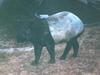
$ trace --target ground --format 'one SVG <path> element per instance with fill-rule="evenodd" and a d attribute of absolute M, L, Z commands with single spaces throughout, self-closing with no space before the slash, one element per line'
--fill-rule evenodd
<path fill-rule="evenodd" d="M 61 55 L 64 49 L 65 45 L 65 43 L 57 45 L 56 46 L 55 51 L 56 49 L 56 63 L 52 64 L 48 64 L 47 62 L 49 59 L 49 55 L 46 49 L 47 48 L 43 48 L 42 54 L 41 57 L 40 64 L 37 66 L 33 66 L 30 64 L 34 58 L 34 50 L 30 51 L 21 52 L 17 51 L 11 54 L 12 53 L 0 53 L 0 75 L 100 75 L 100 45 L 99 47 L 100 43 L 100 26 L 97 26 L 93 27 L 86 27 L 84 34 L 79 38 L 80 46 L 80 47 L 79 51 L 78 56 L 77 58 L 74 58 L 70 55 L 74 52 L 71 50 L 67 58 L 65 59 L 67 60 L 60 60 L 59 58 Z"/>

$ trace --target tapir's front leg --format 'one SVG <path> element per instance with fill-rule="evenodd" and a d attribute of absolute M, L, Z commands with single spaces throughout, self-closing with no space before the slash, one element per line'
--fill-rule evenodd
<path fill-rule="evenodd" d="M 35 59 L 34 62 L 33 60 L 31 64 L 34 65 L 38 65 L 39 63 L 40 58 L 42 50 L 42 46 L 37 44 L 35 45 L 34 46 L 34 51 L 35 55 Z"/>
<path fill-rule="evenodd" d="M 52 63 L 51 64 L 55 63 L 55 45 L 51 44 L 53 45 L 47 45 L 47 49 L 50 55 L 50 59 L 48 63 Z"/>

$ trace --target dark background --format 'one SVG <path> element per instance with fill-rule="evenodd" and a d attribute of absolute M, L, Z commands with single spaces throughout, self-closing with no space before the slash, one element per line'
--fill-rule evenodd
<path fill-rule="evenodd" d="M 35 13 L 42 14 L 47 14 L 51 15 L 56 13 L 58 12 L 65 11 L 69 11 L 75 14 L 79 17 L 80 17 L 84 24 L 89 25 L 91 25 L 93 23 L 98 23 L 100 20 L 100 10 L 97 9 L 92 6 L 94 5 L 90 3 L 86 4 L 83 3 L 77 0 L 1 0 L 0 3 L 0 29 L 3 31 L 0 33 L 1 35 L 3 34 L 7 34 L 7 37 L 11 38 L 12 37 L 16 37 L 16 34 L 19 33 L 20 33 L 19 36 L 21 36 L 25 37 L 31 35 L 29 34 L 30 33 L 26 34 L 30 28 L 30 25 L 33 20 L 33 16 Z"/>

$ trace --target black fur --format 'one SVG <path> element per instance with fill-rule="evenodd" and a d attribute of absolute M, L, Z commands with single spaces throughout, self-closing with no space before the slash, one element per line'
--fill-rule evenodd
<path fill-rule="evenodd" d="M 35 59 L 32 63 L 33 64 L 38 64 L 39 62 L 40 57 L 41 55 L 41 51 L 44 46 L 46 47 L 49 53 L 51 58 L 50 59 L 49 63 L 54 63 L 55 61 L 55 49 L 54 51 L 55 44 L 53 39 L 50 33 L 49 27 L 48 26 L 46 22 L 43 22 L 46 20 L 42 20 L 36 17 L 34 19 L 34 23 L 32 23 L 36 26 L 31 27 L 32 29 L 32 36 L 33 34 L 31 41 L 33 44 L 34 45 Z"/>

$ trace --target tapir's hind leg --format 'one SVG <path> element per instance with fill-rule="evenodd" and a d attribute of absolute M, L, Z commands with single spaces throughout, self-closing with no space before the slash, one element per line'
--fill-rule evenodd
<path fill-rule="evenodd" d="M 60 58 L 61 60 L 65 60 L 67 55 L 68 54 L 70 49 L 71 49 L 73 41 L 72 43 L 72 40 L 71 40 L 69 41 L 68 41 L 65 49 L 61 57 Z"/>
<path fill-rule="evenodd" d="M 84 31 L 84 29 L 82 32 L 72 39 L 73 43 L 72 42 L 73 51 L 74 49 L 73 57 L 77 57 L 79 48 L 79 44 L 78 39 Z"/>
<path fill-rule="evenodd" d="M 78 53 L 79 45 L 77 38 L 73 38 L 73 44 L 72 44 L 74 52 L 73 55 L 73 57 L 77 57 Z"/>
<path fill-rule="evenodd" d="M 67 44 L 67 45 L 61 57 L 60 58 L 61 60 L 65 60 L 67 55 L 69 52 L 72 46 L 74 51 L 73 56 L 76 57 L 77 57 L 79 46 L 79 44 L 77 40 L 77 37 L 74 38 L 70 39 L 69 43 L 68 41 Z"/>

